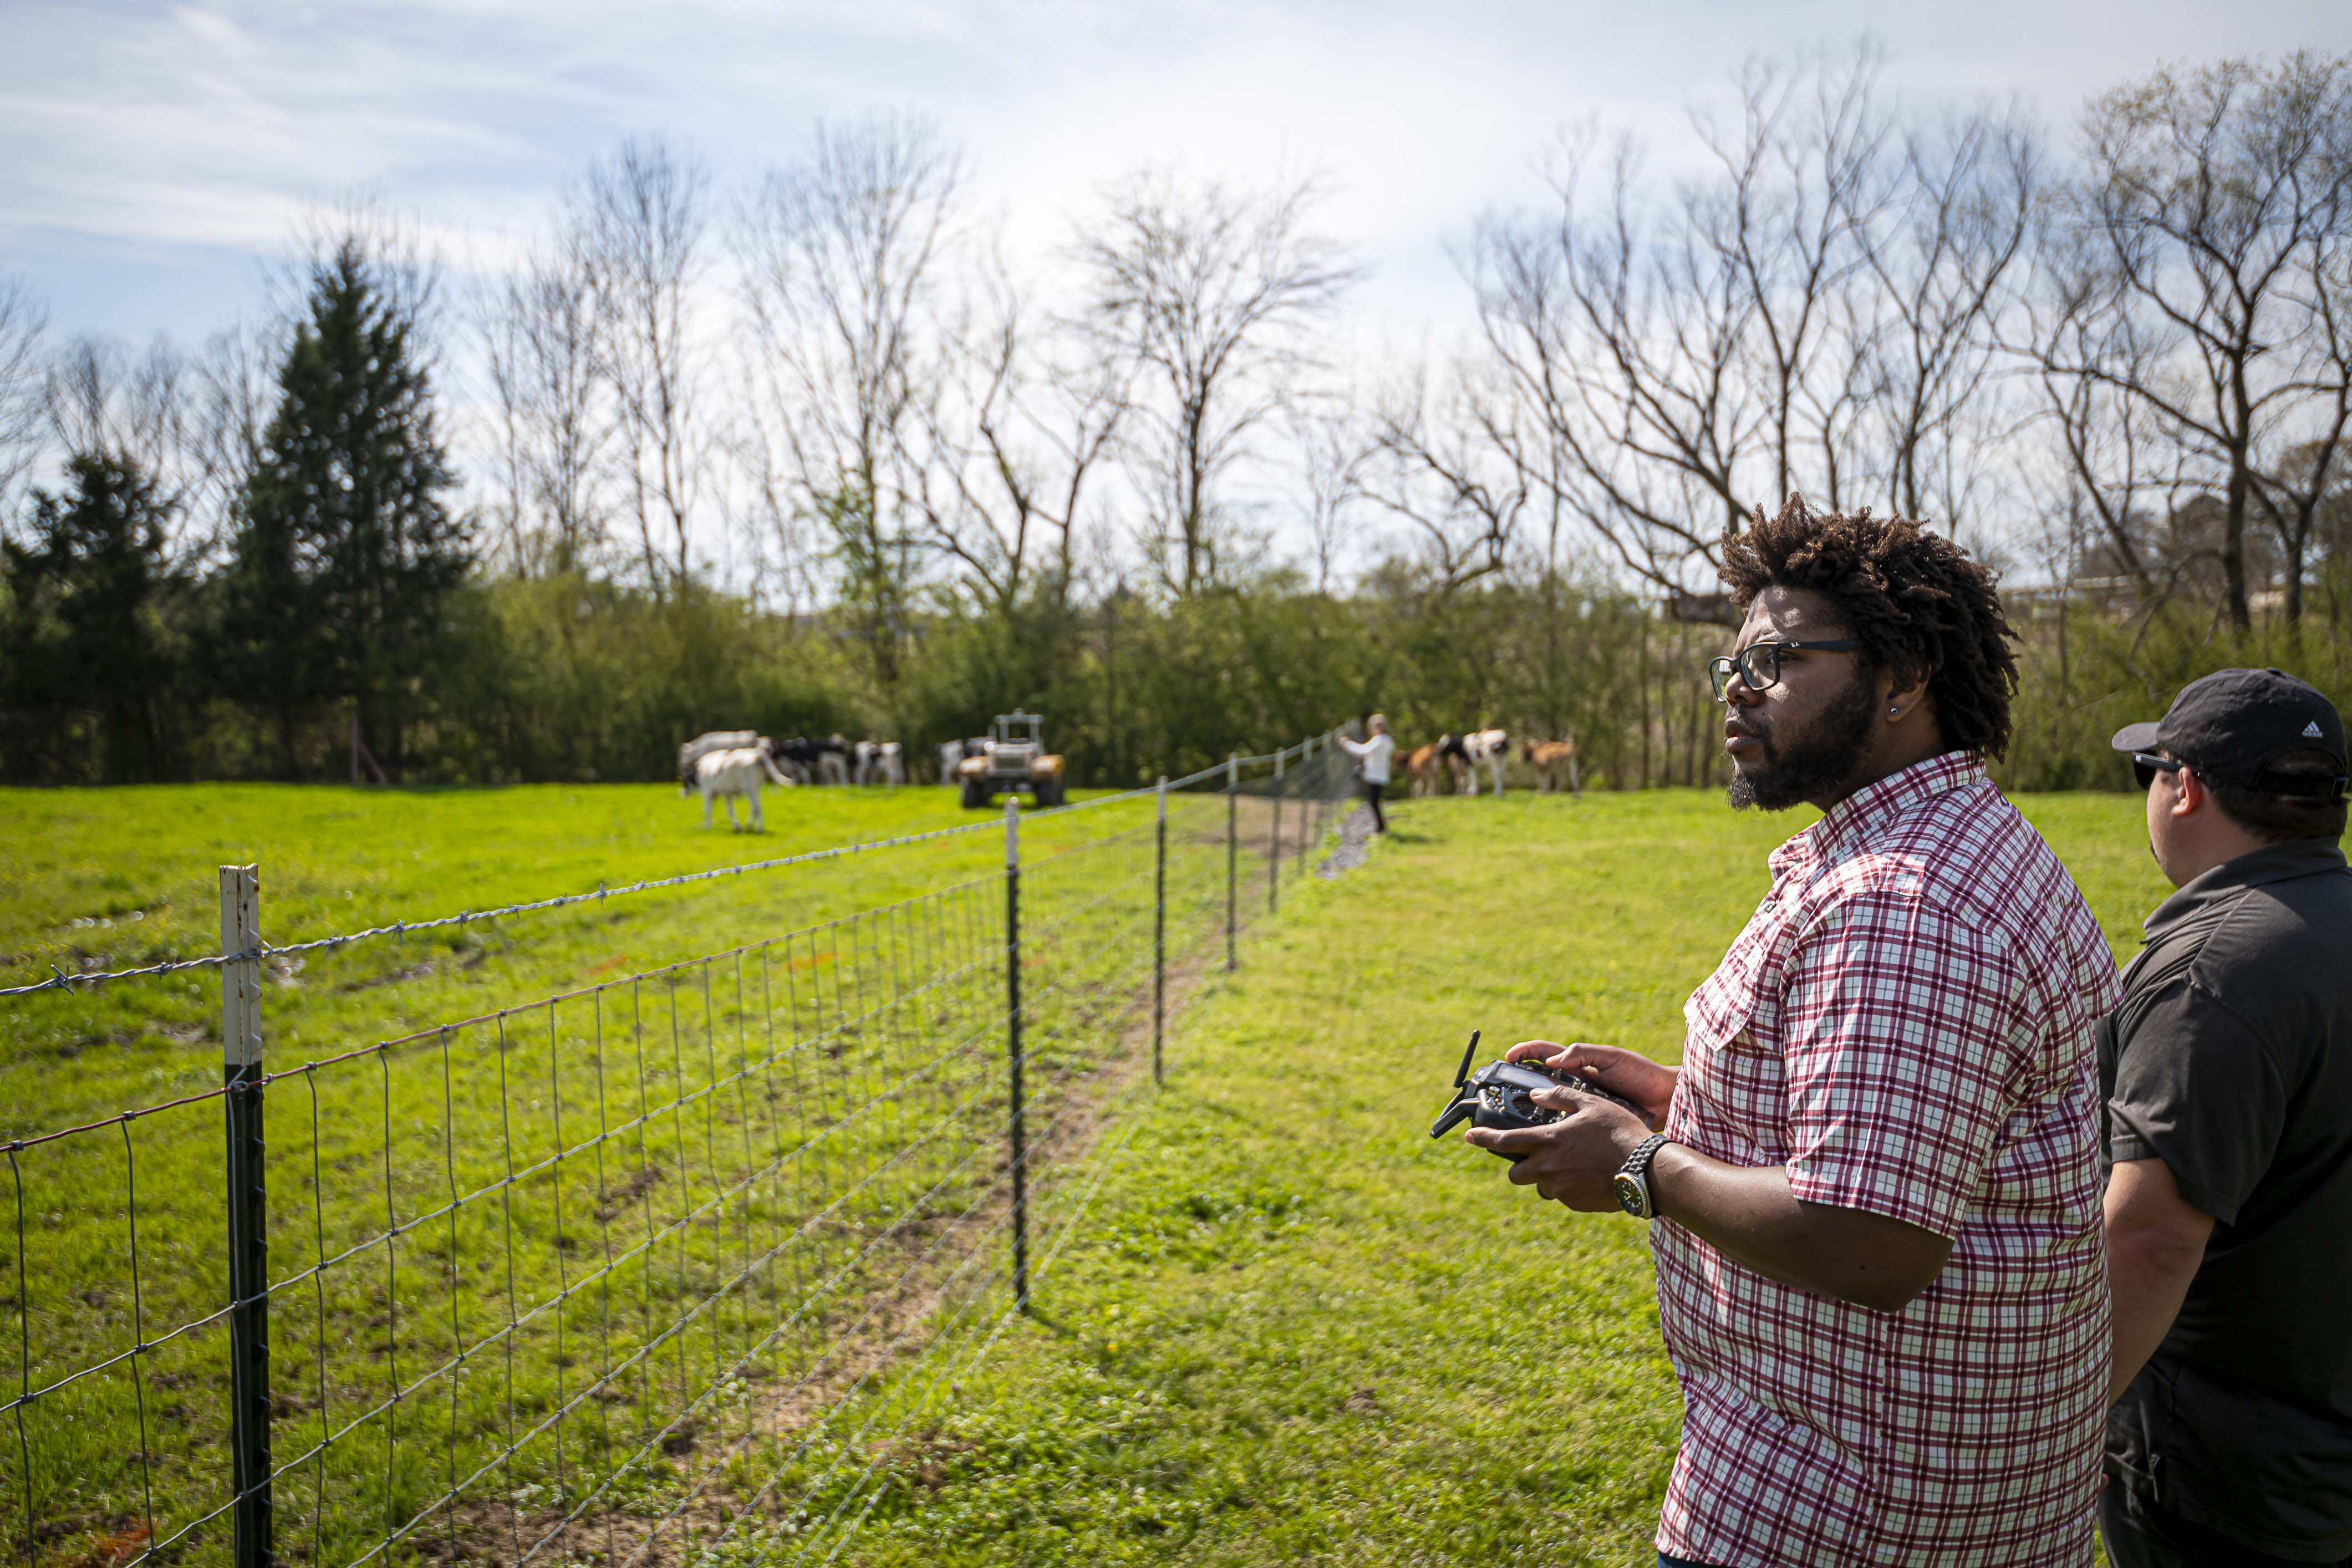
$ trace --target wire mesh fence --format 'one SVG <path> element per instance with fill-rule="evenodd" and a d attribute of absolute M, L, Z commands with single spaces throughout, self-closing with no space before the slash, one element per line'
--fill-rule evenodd
<path fill-rule="evenodd" d="M 683 959 L 593 973 L 456 1016 L 425 1017 L 301 1062 L 271 1058 L 271 966 L 288 952 L 404 938 L 404 927 L 275 948 L 264 942 L 254 868 L 223 868 L 219 1085 L 8 1141 L 0 1317 L 17 1362 L 0 1433 L 0 1549 L 26 1564 L 233 1563 L 828 1562 L 883 1496 L 886 1454 L 936 1410 L 1084 1227 L 1107 1136 L 1164 1069 L 1168 1020 L 1192 986 L 1235 961 L 1237 932 L 1301 872 L 1349 781 L 1345 756 L 1320 739 L 1160 787 L 859 849 L 957 853 L 919 892 L 781 931 L 739 930 Z M 105 985 L 195 984 L 179 963 L 17 994 L 12 1006 L 79 1007 Z M 968 852 L 1002 834 L 1001 868 Z"/>

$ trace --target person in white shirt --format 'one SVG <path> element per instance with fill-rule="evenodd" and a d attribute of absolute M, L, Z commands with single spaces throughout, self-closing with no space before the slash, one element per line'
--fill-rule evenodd
<path fill-rule="evenodd" d="M 1370 737 L 1360 742 L 1343 734 L 1338 735 L 1339 743 L 1358 760 L 1362 795 L 1373 816 L 1376 833 L 1386 833 L 1381 796 L 1390 779 L 1390 765 L 1395 744 L 1388 733 L 1388 722 L 1384 714 L 1375 713 L 1369 718 Z"/>

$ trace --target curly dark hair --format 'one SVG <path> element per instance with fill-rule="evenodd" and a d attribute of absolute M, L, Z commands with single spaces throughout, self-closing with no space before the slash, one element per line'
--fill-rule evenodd
<path fill-rule="evenodd" d="M 1775 518 L 1758 509 L 1747 531 L 1724 536 L 1722 574 L 1734 605 L 1744 612 L 1760 592 L 1773 586 L 1811 591 L 1825 597 L 1869 659 L 1894 671 L 1900 685 L 1924 679 L 1946 744 L 1997 759 L 2004 754 L 2011 734 L 2011 702 L 2020 678 L 2010 644 L 2017 639 L 2002 610 L 1992 574 L 1951 542 L 1912 521 L 1874 518 L 1867 510 L 1849 514 L 1817 513 L 1793 494 Z"/>

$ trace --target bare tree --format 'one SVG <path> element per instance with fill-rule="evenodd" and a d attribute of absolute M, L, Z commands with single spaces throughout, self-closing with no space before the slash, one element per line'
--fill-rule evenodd
<path fill-rule="evenodd" d="M 895 685 L 916 564 L 919 508 L 912 500 L 929 482 L 924 408 L 936 395 L 941 355 L 933 339 L 932 302 L 964 172 L 961 156 L 922 120 L 881 115 L 841 130 L 819 125 L 809 158 L 770 172 L 735 229 L 747 311 L 756 351 L 755 388 L 778 411 L 769 429 L 793 485 L 795 506 L 826 531 L 883 685 Z"/>
<path fill-rule="evenodd" d="M 1692 222 L 1693 192 L 1661 209 L 1649 195 L 1638 145 L 1620 139 L 1597 174 L 1601 151 L 1589 131 L 1569 140 L 1552 167 L 1557 212 L 1542 219 L 1496 217 L 1480 224 L 1465 259 L 1486 351 L 1561 454 L 1562 501 L 1633 573 L 1673 593 L 1690 589 L 1693 576 L 1713 577 L 1720 532 L 1737 527 L 1754 502 L 1740 482 L 1762 428 L 1742 371 L 1754 306 L 1738 278 Z M 1600 216 L 1588 217 L 1588 186 L 1605 180 Z"/>
<path fill-rule="evenodd" d="M 183 512 L 187 530 L 182 547 L 191 563 L 218 557 L 228 549 L 236 525 L 236 509 L 247 489 L 278 394 L 278 374 L 287 352 L 283 322 L 270 321 L 234 325 L 213 334 L 189 365 L 185 423 L 189 482 Z"/>
<path fill-rule="evenodd" d="M 167 339 L 158 337 L 141 352 L 110 340 L 86 336 L 72 341 L 47 368 L 43 391 L 52 441 L 68 456 L 105 453 L 133 462 L 173 493 L 179 487 L 179 459 L 185 447 L 185 360 Z"/>
<path fill-rule="evenodd" d="M 709 264 L 709 174 L 700 158 L 657 137 L 625 141 L 611 155 L 593 162 L 567 200 L 565 267 L 586 279 L 596 310 L 597 363 L 615 401 L 621 475 L 649 584 L 687 581 L 691 572 L 691 525 L 707 471 L 709 441 L 700 406 L 707 372 L 707 351 L 697 331 L 693 302 Z"/>
<path fill-rule="evenodd" d="M 2168 564 L 2147 523 L 2153 510 L 2172 511 L 2187 486 L 2179 449 L 2159 431 L 2154 412 L 2127 390 L 2153 375 L 2167 346 L 2137 314 L 2118 308 L 2119 298 L 2095 258 L 2063 237 L 2043 240 L 2042 283 L 2030 293 L 2021 313 L 2042 410 L 2055 435 L 2063 467 L 2074 482 L 2066 492 L 2067 506 L 2096 520 L 2099 548 L 2116 575 L 2130 578 L 2142 605 L 2155 604 Z M 2082 374 L 2090 365 L 2102 367 L 2099 375 Z M 2088 538 L 2079 529 L 2068 536 Z"/>
<path fill-rule="evenodd" d="M 1524 515 L 1559 485 L 1545 461 L 1551 448 L 1543 432 L 1530 430 L 1528 411 L 1507 379 L 1488 365 L 1461 365 L 1443 386 L 1433 391 L 1425 372 L 1417 372 L 1386 389 L 1373 414 L 1372 447 L 1359 472 L 1358 488 L 1364 500 L 1411 526 L 1410 537 L 1436 592 L 1444 594 L 1507 569 Z"/>
<path fill-rule="evenodd" d="M 1057 333 L 997 262 L 982 279 L 965 321 L 948 341 L 946 372 L 923 410 L 929 446 L 937 461 L 910 494 L 935 547 L 961 566 L 976 590 L 1000 613 L 1013 608 L 1027 587 L 1039 586 L 1055 601 L 1066 601 L 1076 577 L 1079 531 L 1087 499 L 1130 412 L 1134 362 L 1101 353 L 1099 344 Z"/>
<path fill-rule="evenodd" d="M 1864 389 L 1856 385 L 1864 355 L 1853 324 L 1861 315 L 1845 289 L 1864 269 L 1888 192 L 1879 168 L 1891 129 L 1873 93 L 1885 58 L 1877 46 L 1864 45 L 1849 64 L 1792 68 L 1752 59 L 1741 74 L 1737 128 L 1701 111 L 1693 120 L 1721 174 L 1716 181 L 1686 187 L 1681 208 L 1716 272 L 1744 302 L 1748 330 L 1740 341 L 1770 468 L 1769 494 L 1779 498 L 1800 487 L 1800 467 L 1819 464 L 1823 497 L 1832 508 L 1843 505 L 1841 458 Z"/>
<path fill-rule="evenodd" d="M 1258 193 L 1235 193 L 1213 183 L 1186 189 L 1164 174 L 1145 171 L 1110 190 L 1103 215 L 1087 224 L 1071 247 L 1088 281 L 1085 321 L 1109 351 L 1139 361 L 1154 395 L 1139 400 L 1130 447 L 1152 517 L 1150 546 L 1165 582 L 1183 596 L 1216 579 L 1233 524 L 1219 482 L 1247 456 L 1259 427 L 1280 415 L 1312 362 L 1307 333 L 1362 275 L 1343 247 L 1308 226 L 1324 188 L 1311 179 Z"/>
<path fill-rule="evenodd" d="M 45 439 L 43 340 L 47 324 L 47 307 L 19 278 L 0 275 L 0 514 L 11 509 L 16 490 L 37 459 Z"/>
<path fill-rule="evenodd" d="M 1290 412 L 1292 443 L 1299 457 L 1300 504 L 1307 526 L 1318 594 L 1331 594 L 1339 563 L 1361 531 L 1371 474 L 1381 449 L 1376 437 L 1365 429 L 1353 395 L 1345 395 L 1301 404 Z"/>
<path fill-rule="evenodd" d="M 2085 170 L 2053 275 L 2058 296 L 2046 312 L 2053 325 L 2032 345 L 2044 379 L 2061 385 L 2095 383 L 2133 410 L 2144 410 L 2222 503 L 2222 608 L 2236 627 L 2251 624 L 2245 522 L 2259 507 L 2289 529 L 2305 510 L 2293 496 L 2322 494 L 2344 426 L 2344 358 L 2340 351 L 2346 247 L 2352 223 L 2352 60 L 2301 51 L 2272 68 L 2237 59 L 2180 74 L 2168 69 L 2095 99 L 2084 120 Z M 2279 464 L 2317 439 L 2330 455 L 2306 488 L 2290 483 Z M 2300 614 L 2300 582 L 2289 586 L 2290 614 Z"/>
<path fill-rule="evenodd" d="M 603 488 L 614 430 L 610 397 L 600 355 L 600 310 L 596 283 L 577 247 L 536 253 L 478 296 L 474 321 L 497 412 L 498 454 L 509 558 L 518 574 L 583 572 L 599 563 L 605 542 Z"/>
<path fill-rule="evenodd" d="M 2030 268 L 2033 216 L 2044 185 L 2045 153 L 2039 131 L 2013 109 L 1953 115 L 1906 132 L 1882 230 L 1863 249 L 1879 319 L 1864 341 L 1871 390 L 1862 437 L 1883 472 L 1878 488 L 1895 516 L 1942 519 L 1955 533 L 1978 517 L 1977 492 L 1995 459 L 2001 432 L 2014 422 L 2001 374 L 2005 363 L 1997 334 Z"/>
<path fill-rule="evenodd" d="M 1752 63 L 1739 75 L 1731 113 L 1692 113 L 1709 167 L 1663 194 L 1646 175 L 1639 144 L 1574 132 L 1551 163 L 1552 210 L 1482 223 L 1465 257 L 1488 355 L 1524 413 L 1521 466 L 1635 575 L 1665 591 L 1681 614 L 1713 617 L 1729 613 L 1713 586 L 1721 536 L 1799 489 L 1836 509 L 1876 500 L 1957 531 L 1973 521 L 1985 468 L 1998 457 L 1996 325 L 2014 291 L 2040 173 L 2039 140 L 2017 114 L 1981 110 L 1906 129 L 1874 101 L 1881 55 L 1867 46 L 1845 62 Z"/>

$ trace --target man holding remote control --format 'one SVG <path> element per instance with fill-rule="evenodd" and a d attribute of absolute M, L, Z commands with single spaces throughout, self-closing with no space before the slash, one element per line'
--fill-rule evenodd
<path fill-rule="evenodd" d="M 1690 997 L 1679 1069 L 1612 1047 L 1524 1042 L 1509 1055 L 1575 1073 L 1643 1108 L 1648 1118 L 1563 1088 L 1535 1097 L 1566 1117 L 1542 1128 L 1467 1132 L 1472 1143 L 1521 1158 L 1509 1178 L 1580 1211 L 1622 1207 L 1652 1225 L 1661 1322 L 1686 1402 L 1682 1438 L 1656 1537 L 1661 1564 L 1735 1568 L 1899 1563 L 2017 1568 L 2088 1565 L 2108 1375 L 2109 1314 L 2101 1240 L 2093 1026 L 2117 996 L 2116 969 L 2095 921 L 2062 865 L 1984 773 L 2008 741 L 2015 668 L 1992 578 L 1953 543 L 1905 521 L 1816 514 L 1797 500 L 1725 544 L 1725 578 L 1745 616 L 1735 655 L 1713 661 L 1738 807 L 1818 806 L 1824 816 L 1770 856 L 1771 888 L 1713 975 Z"/>

